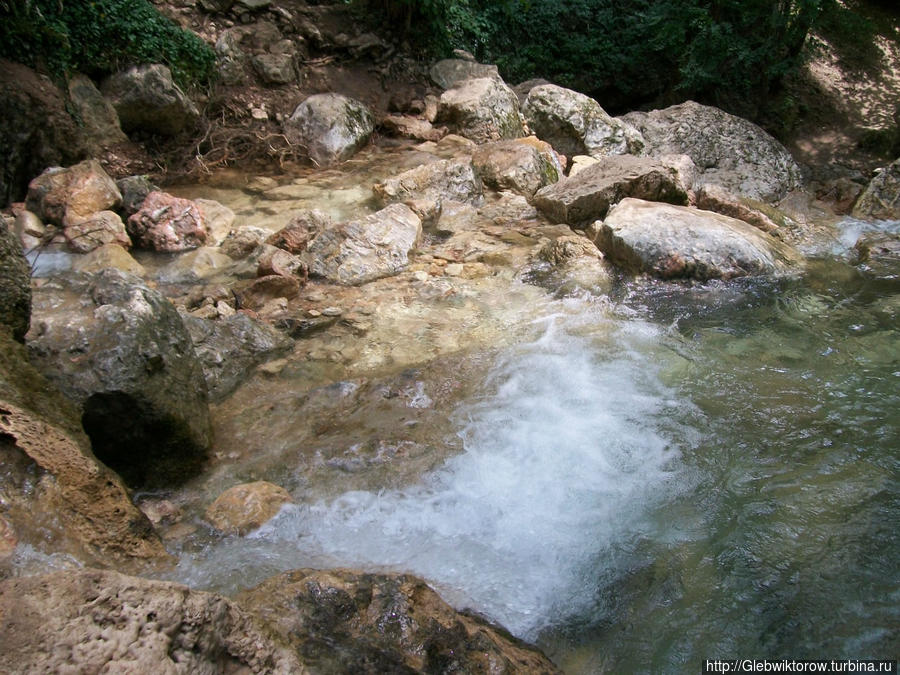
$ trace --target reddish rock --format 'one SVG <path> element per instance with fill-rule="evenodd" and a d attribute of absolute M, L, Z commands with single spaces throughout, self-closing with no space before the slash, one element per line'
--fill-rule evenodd
<path fill-rule="evenodd" d="M 204 243 L 207 237 L 207 230 L 202 213 L 193 201 L 175 197 L 165 192 L 155 191 L 149 194 L 138 212 L 129 217 L 127 227 L 128 232 L 137 246 L 163 252 L 176 252 L 196 248 Z"/>
<path fill-rule="evenodd" d="M 270 275 L 256 278 L 239 294 L 242 308 L 257 310 L 261 309 L 268 301 L 277 298 L 285 298 L 289 299 L 295 297 L 299 294 L 300 282 L 296 277 L 291 277 L 275 275 Z"/>
<path fill-rule="evenodd" d="M 305 250 L 309 241 L 319 232 L 334 225 L 332 219 L 326 214 L 317 210 L 310 210 L 297 215 L 283 228 L 269 237 L 265 242 L 293 254 L 298 254 Z"/>
<path fill-rule="evenodd" d="M 84 219 L 99 211 L 112 210 L 121 203 L 122 197 L 115 183 L 96 160 L 88 160 L 67 168 L 51 168 L 30 182 L 26 203 L 28 209 L 36 213 L 46 222 L 61 225 L 67 225 Z"/>

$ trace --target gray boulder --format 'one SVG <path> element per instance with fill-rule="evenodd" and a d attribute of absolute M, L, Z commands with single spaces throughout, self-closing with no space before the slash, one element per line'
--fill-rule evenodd
<path fill-rule="evenodd" d="M 236 388 L 253 368 L 263 361 L 291 347 L 293 342 L 277 331 L 240 313 L 214 321 L 185 315 L 183 321 L 191 337 L 196 355 L 201 365 L 211 401 L 221 401 Z"/>
<path fill-rule="evenodd" d="M 194 591 L 180 584 L 130 577 L 114 572 L 88 569 L 8 580 L 0 584 L 0 659 L 21 673 L 189 673 L 199 675 L 222 673 L 267 673 L 285 675 L 308 672 L 300 658 L 282 645 L 262 623 L 231 600 L 209 593 Z"/>
<path fill-rule="evenodd" d="M 31 269 L 23 253 L 21 244 L 4 219 L 0 219 L 0 325 L 10 330 L 14 339 L 22 342 L 29 328 L 31 312 Z"/>
<path fill-rule="evenodd" d="M 461 160 L 439 160 L 414 168 L 374 185 L 373 190 L 377 199 L 382 205 L 413 200 L 428 201 L 440 206 L 445 201 L 462 202 L 476 204 L 482 200 L 483 187 L 470 159 Z"/>
<path fill-rule="evenodd" d="M 296 74 L 294 62 L 294 55 L 290 53 L 266 53 L 253 56 L 251 60 L 259 77 L 265 84 L 274 85 L 288 84 L 296 80 Z"/>
<path fill-rule="evenodd" d="M 139 211 L 144 201 L 149 194 L 154 191 L 159 191 L 159 187 L 155 185 L 144 175 L 136 175 L 123 178 L 116 181 L 116 185 L 122 196 L 122 200 L 120 210 L 126 219 L 138 211 Z"/>
<path fill-rule="evenodd" d="M 442 94 L 440 99 L 436 121 L 447 125 L 456 133 L 477 143 L 484 143 L 496 140 L 523 137 L 524 131 L 519 112 L 518 97 L 500 78 L 483 77 L 464 80 Z"/>
<path fill-rule="evenodd" d="M 641 131 L 647 146 L 645 152 L 655 157 L 671 154 L 687 154 L 695 163 L 700 173 L 698 184 L 715 183 L 723 186 L 736 195 L 766 201 L 778 201 L 790 191 L 802 187 L 802 171 L 783 145 L 755 124 L 715 108 L 689 101 L 663 110 L 630 113 L 621 118 Z"/>
<path fill-rule="evenodd" d="M 339 94 L 327 93 L 310 96 L 299 105 L 284 125 L 285 134 L 290 142 L 302 146 L 312 161 L 319 166 L 329 166 L 347 160 L 367 143 L 374 130 L 375 119 L 372 113 L 363 103 Z"/>
<path fill-rule="evenodd" d="M 102 84 L 101 91 L 110 100 L 117 113 L 124 132 L 143 131 L 164 136 L 174 136 L 195 126 L 200 117 L 198 110 L 190 100 L 174 82 L 168 67 L 160 64 L 152 64 L 132 67 L 109 77 Z"/>
<path fill-rule="evenodd" d="M 410 575 L 371 574 L 342 569 L 325 571 L 303 569 L 277 575 L 239 596 L 238 601 L 266 621 L 277 635 L 303 656 L 312 673 L 528 673 L 538 675 L 560 672 L 538 649 L 512 637 L 503 629 L 471 613 L 457 612 L 445 602 L 422 580 Z"/>
<path fill-rule="evenodd" d="M 544 84 L 530 89 L 522 108 L 523 115 L 532 132 L 552 145 L 557 151 L 569 156 L 578 155 L 588 155 L 597 157 L 627 154 L 640 154 L 644 147 L 644 140 L 636 129 L 627 123 L 609 116 L 595 100 L 583 94 L 553 84 Z"/>
<path fill-rule="evenodd" d="M 689 194 L 694 178 L 694 167 L 689 158 L 682 156 L 673 156 L 656 159 L 623 155 L 608 158 L 584 168 L 575 175 L 540 190 L 535 194 L 533 204 L 552 221 L 582 227 L 593 221 L 604 217 L 611 206 L 625 197 L 635 197 L 652 201 L 660 201 L 684 205 L 689 203 Z"/>
<path fill-rule="evenodd" d="M 71 76 L 68 82 L 69 100 L 83 126 L 87 141 L 95 148 L 103 148 L 123 142 L 128 140 L 121 128 L 118 116 L 113 106 L 101 93 L 90 78 L 77 72 Z"/>
<path fill-rule="evenodd" d="M 206 384 L 190 338 L 173 303 L 135 278 L 114 269 L 43 285 L 34 296 L 34 318 L 28 344 L 30 357 L 36 368 L 55 384 L 81 409 L 83 426 L 91 438 L 95 454 L 133 486 L 168 486 L 182 482 L 199 471 L 211 442 L 211 433 Z"/>
<path fill-rule="evenodd" d="M 610 261 L 633 272 L 644 273 L 663 279 L 687 278 L 700 280 L 733 278 L 751 275 L 780 275 L 797 270 L 801 263 L 799 256 L 788 246 L 743 221 L 718 214 L 691 208 L 628 198 L 613 207 L 603 222 L 596 225 L 595 242 Z"/>
<path fill-rule="evenodd" d="M 900 158 L 889 165 L 879 170 L 856 200 L 852 209 L 851 215 L 856 218 L 864 220 L 900 220 Z"/>
<path fill-rule="evenodd" d="M 422 233 L 422 221 L 412 210 L 403 204 L 391 204 L 383 209 L 362 219 L 348 222 L 320 232 L 309 242 L 307 250 L 301 255 L 311 275 L 323 277 L 331 281 L 348 285 L 356 285 L 398 273 L 408 266 L 408 253 L 417 245 Z"/>
<path fill-rule="evenodd" d="M 494 65 L 483 64 L 467 59 L 454 58 L 439 61 L 432 66 L 429 72 L 432 80 L 442 89 L 447 90 L 464 80 L 476 78 L 491 78 L 500 79 L 498 68 Z"/>
<path fill-rule="evenodd" d="M 530 198 L 542 187 L 557 182 L 561 176 L 556 167 L 533 145 L 513 140 L 505 140 L 484 144 L 478 147 L 472 156 L 472 162 L 478 175 L 484 184 L 496 190 L 510 190 Z"/>

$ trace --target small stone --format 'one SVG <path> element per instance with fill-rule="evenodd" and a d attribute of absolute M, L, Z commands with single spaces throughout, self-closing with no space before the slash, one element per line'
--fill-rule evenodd
<path fill-rule="evenodd" d="M 219 316 L 225 318 L 232 316 L 236 314 L 236 310 L 230 305 L 224 301 L 218 301 L 215 306 Z"/>
<path fill-rule="evenodd" d="M 277 359 L 258 366 L 257 370 L 266 375 L 278 375 L 288 364 L 288 359 Z"/>
<path fill-rule="evenodd" d="M 190 312 L 191 316 L 203 319 L 213 319 L 218 318 L 219 314 L 216 308 L 212 305 L 204 305 L 197 309 Z"/>
<path fill-rule="evenodd" d="M 444 274 L 448 276 L 455 277 L 461 276 L 464 268 L 462 264 L 458 263 L 452 263 L 447 265 L 444 269 Z"/>
<path fill-rule="evenodd" d="M 418 281 L 423 282 L 427 281 L 429 277 L 429 273 L 423 270 L 418 270 L 412 273 L 414 279 Z"/>
<path fill-rule="evenodd" d="M 265 481 L 260 481 L 234 486 L 220 495 L 206 511 L 206 517 L 216 529 L 228 534 L 245 534 L 259 527 L 276 515 L 283 505 L 293 501 L 292 497 L 284 488 Z"/>
<path fill-rule="evenodd" d="M 331 306 L 323 309 L 321 313 L 322 315 L 332 317 L 339 316 L 343 313 L 342 309 L 338 307 Z"/>
<path fill-rule="evenodd" d="M 264 109 L 258 108 L 252 108 L 250 112 L 252 118 L 259 121 L 263 121 L 268 120 L 268 113 Z"/>
<path fill-rule="evenodd" d="M 306 312 L 309 316 L 314 318 L 322 316 L 322 312 L 319 311 L 315 309 L 311 309 Z"/>

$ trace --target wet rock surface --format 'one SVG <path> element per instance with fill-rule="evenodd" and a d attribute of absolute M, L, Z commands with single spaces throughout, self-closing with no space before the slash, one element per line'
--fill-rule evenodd
<path fill-rule="evenodd" d="M 189 336 L 173 304 L 135 278 L 113 269 L 77 278 L 64 284 L 47 283 L 35 295 L 36 318 L 28 342 L 29 354 L 35 366 L 79 406 L 96 455 L 120 473 L 130 485 L 177 484 L 199 469 L 211 439 L 205 380 Z"/>
<path fill-rule="evenodd" d="M 866 220 L 900 220 L 900 158 L 886 167 L 880 169 L 864 189 L 855 202 L 851 213 L 854 217 Z"/>
<path fill-rule="evenodd" d="M 558 669 L 540 652 L 476 615 L 455 611 L 421 580 L 409 575 L 368 574 L 341 569 L 328 571 L 299 570 L 279 575 L 240 595 L 239 602 L 255 612 L 302 657 L 312 672 L 323 673 L 370 672 L 415 673 L 420 672 L 559 673 Z"/>
<path fill-rule="evenodd" d="M 259 481 L 251 483 L 241 484 L 228 489 L 213 502 L 206 510 L 206 519 L 218 530 L 227 534 L 245 534 L 259 527 L 274 517 L 283 505 L 293 501 L 291 495 L 281 487 L 265 481 Z"/>
<path fill-rule="evenodd" d="M 5 221 L 0 220 L 0 326 L 11 331 L 12 336 L 18 341 L 22 341 L 29 328 L 31 311 L 31 269 L 23 253 L 21 245 L 18 239 Z"/>
<path fill-rule="evenodd" d="M 473 153 L 472 162 L 483 183 L 496 190 L 511 190 L 529 198 L 539 189 L 549 184 L 555 183 L 561 177 L 556 167 L 534 146 L 518 141 L 507 140 L 483 144 Z"/>

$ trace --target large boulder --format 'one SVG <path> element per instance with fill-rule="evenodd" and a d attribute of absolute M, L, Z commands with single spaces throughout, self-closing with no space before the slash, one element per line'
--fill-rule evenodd
<path fill-rule="evenodd" d="M 409 265 L 408 253 L 417 245 L 422 233 L 422 221 L 412 210 L 403 204 L 392 204 L 379 211 L 358 220 L 350 221 L 320 232 L 311 240 L 302 256 L 311 274 L 342 284 L 355 285 L 398 273 Z"/>
<path fill-rule="evenodd" d="M 657 159 L 622 155 L 607 158 L 584 168 L 575 175 L 540 190 L 535 194 L 533 204 L 552 221 L 580 227 L 605 216 L 611 205 L 626 197 L 630 197 L 686 205 L 689 201 L 689 194 L 694 178 L 694 166 L 687 156 L 670 156 Z"/>
<path fill-rule="evenodd" d="M 788 246 L 745 222 L 716 213 L 685 207 L 628 198 L 613 207 L 603 222 L 596 225 L 596 243 L 610 261 L 631 271 L 665 279 L 686 278 L 702 280 L 732 278 L 753 275 L 778 275 L 795 271 L 801 263 L 799 256 Z"/>
<path fill-rule="evenodd" d="M 441 89 L 446 90 L 451 88 L 457 83 L 467 79 L 480 78 L 490 78 L 501 79 L 496 65 L 482 64 L 466 59 L 454 58 L 440 60 L 433 65 L 429 72 L 431 78 Z"/>
<path fill-rule="evenodd" d="M 409 170 L 374 185 L 373 190 L 377 199 L 382 205 L 413 200 L 432 202 L 439 207 L 444 201 L 451 201 L 478 204 L 483 197 L 483 187 L 470 159 L 442 160 L 431 162 Z"/>
<path fill-rule="evenodd" d="M 366 144 L 374 130 L 375 119 L 368 107 L 358 101 L 336 93 L 314 94 L 298 105 L 289 119 L 284 122 L 285 135 L 291 143 L 299 144 L 314 163 L 320 166 L 330 166 L 347 160 Z"/>
<path fill-rule="evenodd" d="M 472 154 L 472 164 L 484 184 L 498 191 L 509 190 L 531 198 L 537 190 L 560 179 L 560 174 L 555 166 L 535 146 L 515 140 L 506 140 L 483 144 Z"/>
<path fill-rule="evenodd" d="M 48 78 L 23 65 L 0 59 L 0 99 L 3 103 L 3 112 L 0 119 L 0 207 L 24 199 L 29 181 L 47 167 L 71 164 L 83 159 L 89 150 L 83 131 L 67 111 L 66 95 Z"/>
<path fill-rule="evenodd" d="M 280 574 L 237 597 L 240 603 L 257 614 L 304 659 L 311 671 L 319 673 L 527 673 L 532 674 L 559 673 L 558 669 L 537 649 L 513 637 L 503 629 L 473 614 L 457 612 L 445 602 L 422 580 L 409 575 L 360 573 L 349 570 L 320 571 L 305 569 Z"/>
<path fill-rule="evenodd" d="M 558 151 L 569 156 L 577 155 L 604 156 L 641 153 L 645 143 L 639 132 L 629 124 L 609 116 L 595 100 L 581 93 L 551 84 L 531 87 L 521 110 L 532 132 L 540 138 L 548 142 Z"/>
<path fill-rule="evenodd" d="M 137 279 L 117 270 L 105 270 L 99 273 L 43 285 L 34 295 L 34 317 L 28 345 L 32 363 L 81 408 L 83 426 L 91 438 L 96 455 L 133 486 L 178 484 L 199 471 L 211 442 L 211 433 L 206 384 L 188 332 L 173 304 Z"/>
<path fill-rule="evenodd" d="M 301 660 L 273 637 L 265 626 L 235 603 L 218 595 L 192 590 L 180 584 L 131 577 L 113 572 L 88 569 L 8 580 L 0 584 L 0 660 L 19 673 L 153 673 L 211 675 L 218 673 L 248 673 L 283 675 L 308 673 Z"/>
<path fill-rule="evenodd" d="M 127 138 L 121 128 L 118 116 L 112 104 L 104 97 L 90 78 L 80 73 L 75 73 L 69 78 L 68 83 L 69 100 L 83 126 L 86 136 L 87 142 L 96 149 L 101 149 L 124 142 Z"/>
<path fill-rule="evenodd" d="M 196 355 L 202 367 L 210 399 L 216 401 L 223 399 L 235 389 L 252 369 L 262 361 L 290 348 L 293 343 L 276 330 L 241 313 L 217 320 L 204 319 L 187 315 L 182 318 L 191 336 Z"/>
<path fill-rule="evenodd" d="M 173 81 L 169 68 L 160 64 L 134 66 L 111 76 L 102 83 L 101 90 L 110 101 L 117 112 L 122 128 L 127 133 L 141 131 L 164 136 L 175 136 L 194 127 L 201 118 L 197 108 Z"/>
<path fill-rule="evenodd" d="M 4 219 L 0 219 L 0 333 L 3 327 L 9 329 L 15 340 L 23 341 L 30 325 L 31 305 L 31 269 L 23 253 L 21 244 Z"/>
<path fill-rule="evenodd" d="M 138 211 L 128 218 L 127 227 L 128 232 L 136 246 L 163 252 L 178 252 L 196 248 L 207 241 L 208 233 L 203 212 L 195 202 L 158 191 L 153 191 L 148 194 Z"/>
<path fill-rule="evenodd" d="M 518 97 L 501 79 L 490 77 L 467 79 L 441 94 L 436 122 L 448 125 L 454 132 L 477 143 L 484 143 L 496 140 L 523 137 L 524 131 L 519 112 Z"/>
<path fill-rule="evenodd" d="M 45 554 L 57 553 L 70 555 L 81 561 L 99 565 L 120 564 L 133 560 L 160 560 L 167 557 L 165 550 L 146 518 L 132 503 L 120 478 L 96 461 L 82 427 L 77 409 L 28 363 L 25 349 L 0 332 L 0 466 L 0 501 L 3 513 L 20 540 Z M 10 615 L 0 610 L 3 625 Z"/>
<path fill-rule="evenodd" d="M 35 213 L 45 222 L 65 226 L 79 222 L 100 211 L 113 210 L 121 204 L 122 196 L 116 184 L 97 160 L 86 160 L 67 168 L 56 167 L 48 169 L 32 180 L 29 185 L 26 205 L 29 210 Z"/>
<path fill-rule="evenodd" d="M 900 220 L 900 158 L 889 165 L 879 170 L 856 200 L 852 209 L 851 215 L 856 218 L 864 220 Z"/>
<path fill-rule="evenodd" d="M 689 101 L 662 110 L 629 113 L 622 118 L 640 131 L 647 145 L 645 150 L 654 157 L 682 153 L 691 157 L 701 174 L 697 184 L 717 183 L 737 195 L 765 201 L 778 201 L 790 191 L 802 187 L 802 171 L 783 145 L 755 124 L 715 108 Z"/>

